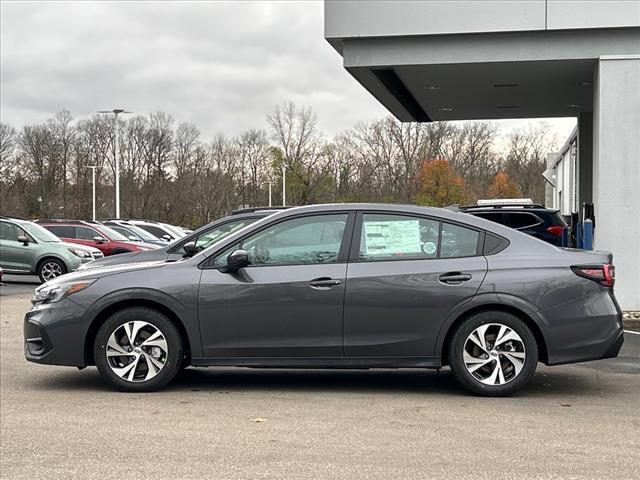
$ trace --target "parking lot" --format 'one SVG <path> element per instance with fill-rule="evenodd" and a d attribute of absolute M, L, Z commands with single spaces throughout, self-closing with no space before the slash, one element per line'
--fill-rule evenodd
<path fill-rule="evenodd" d="M 455 382 L 448 371 L 386 370 L 353 371 L 313 370 L 189 369 L 166 390 L 151 394 L 126 394 L 109 391 L 93 367 L 80 371 L 72 368 L 33 365 L 24 360 L 22 350 L 22 318 L 29 305 L 29 296 L 14 284 L 2 287 L 1 310 L 1 478 L 199 478 L 467 478 L 636 478 L 640 467 L 640 335 L 629 333 L 619 359 L 568 366 L 540 367 L 532 384 L 513 398 L 488 399 L 469 396 Z"/>

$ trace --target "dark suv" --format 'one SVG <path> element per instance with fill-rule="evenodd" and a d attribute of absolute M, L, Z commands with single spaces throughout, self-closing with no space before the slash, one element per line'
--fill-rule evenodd
<path fill-rule="evenodd" d="M 568 246 L 563 244 L 563 234 L 569 228 L 563 217 L 558 210 L 550 209 L 538 204 L 500 203 L 496 204 L 465 206 L 459 207 L 461 211 L 510 227 L 557 246 Z"/>

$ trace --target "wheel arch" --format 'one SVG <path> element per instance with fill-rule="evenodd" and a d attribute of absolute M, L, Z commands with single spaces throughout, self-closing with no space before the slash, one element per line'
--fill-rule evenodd
<path fill-rule="evenodd" d="M 54 253 L 47 252 L 39 257 L 36 261 L 35 266 L 33 273 L 37 275 L 41 266 L 45 261 L 50 260 L 56 260 L 62 263 L 65 268 L 67 273 L 71 271 L 67 262 L 63 257 L 58 255 Z"/>
<path fill-rule="evenodd" d="M 117 312 L 128 308 L 137 307 L 143 307 L 155 310 L 167 316 L 177 327 L 182 339 L 186 360 L 190 363 L 192 350 L 187 331 L 181 318 L 170 308 L 154 300 L 137 298 L 131 299 L 124 299 L 110 304 L 101 309 L 94 317 L 88 329 L 85 337 L 84 356 L 86 365 L 95 365 L 95 361 L 93 355 L 93 345 L 98 331 L 100 327 L 109 317 Z"/>
<path fill-rule="evenodd" d="M 538 348 L 538 352 L 539 361 L 546 363 L 548 360 L 548 352 L 545 338 L 539 326 L 533 318 L 523 310 L 517 307 L 508 304 L 495 302 L 496 303 L 486 303 L 474 306 L 458 315 L 448 327 L 439 346 L 441 359 L 443 365 L 448 364 L 448 351 L 450 340 L 458 326 L 475 314 L 486 311 L 499 311 L 509 313 L 517 317 L 525 323 L 531 330 L 535 338 Z"/>

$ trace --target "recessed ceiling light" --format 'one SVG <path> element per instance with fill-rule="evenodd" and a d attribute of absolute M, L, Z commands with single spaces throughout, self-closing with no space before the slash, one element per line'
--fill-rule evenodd
<path fill-rule="evenodd" d="M 438 108 L 438 111 L 445 112 L 449 112 L 454 110 L 454 108 L 452 107 L 442 107 Z"/>
<path fill-rule="evenodd" d="M 503 84 L 494 84 L 493 87 L 496 88 L 505 88 L 514 87 L 518 87 L 521 85 L 518 83 L 505 83 Z"/>
<path fill-rule="evenodd" d="M 580 86 L 592 86 L 593 82 L 591 81 L 579 81 L 578 84 Z"/>
<path fill-rule="evenodd" d="M 568 104 L 568 107 L 573 108 L 579 108 L 583 105 L 579 104 Z"/>
<path fill-rule="evenodd" d="M 519 108 L 519 105 L 500 105 L 502 106 L 498 106 L 495 108 L 502 109 L 512 109 Z"/>
<path fill-rule="evenodd" d="M 441 87 L 437 85 L 431 85 L 426 87 L 428 89 L 426 90 L 433 91 L 440 90 Z"/>

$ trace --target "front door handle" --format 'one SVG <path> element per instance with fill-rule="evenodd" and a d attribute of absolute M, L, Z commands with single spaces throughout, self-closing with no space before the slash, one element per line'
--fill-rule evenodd
<path fill-rule="evenodd" d="M 328 289 L 334 286 L 341 284 L 341 280 L 337 279 L 333 279 L 329 277 L 322 277 L 311 280 L 309 284 L 312 288 L 321 289 Z"/>
<path fill-rule="evenodd" d="M 439 280 L 444 283 L 451 284 L 459 284 L 469 280 L 473 277 L 469 274 L 466 274 L 458 272 L 449 272 L 439 276 Z"/>

